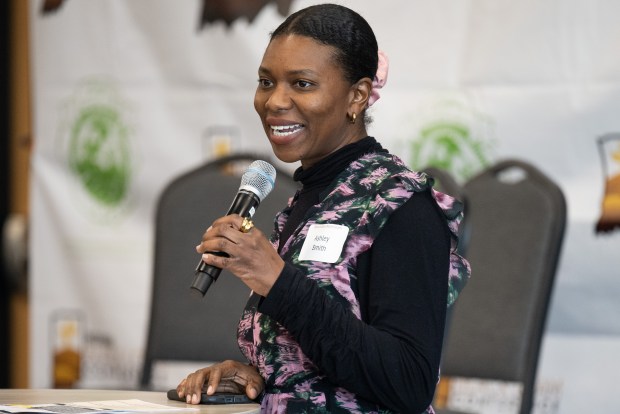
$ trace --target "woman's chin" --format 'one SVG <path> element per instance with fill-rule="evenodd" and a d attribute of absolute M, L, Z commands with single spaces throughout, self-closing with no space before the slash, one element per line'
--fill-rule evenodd
<path fill-rule="evenodd" d="M 281 161 L 287 163 L 292 163 L 296 162 L 300 160 L 300 155 L 297 151 L 277 145 L 271 142 L 272 149 L 275 156 Z"/>

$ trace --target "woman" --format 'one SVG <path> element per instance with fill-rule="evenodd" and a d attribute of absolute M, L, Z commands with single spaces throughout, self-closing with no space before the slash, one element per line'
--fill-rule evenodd
<path fill-rule="evenodd" d="M 387 60 L 380 54 L 372 29 L 360 15 L 340 5 L 311 6 L 290 16 L 273 32 L 259 69 L 259 80 L 254 103 L 276 157 L 285 162 L 302 162 L 294 177 L 304 185 L 276 219 L 276 229 L 269 242 L 258 228 L 247 229 L 241 217 L 234 215 L 218 218 L 207 231 L 197 249 L 206 263 L 230 270 L 253 290 L 239 325 L 238 336 L 240 347 L 250 364 L 230 360 L 196 371 L 179 384 L 176 392 L 190 403 L 198 403 L 201 390 L 244 392 L 252 399 L 261 398 L 262 412 L 272 413 L 401 412 L 411 413 L 432 412 L 430 406 L 438 376 L 446 308 L 454 299 L 469 273 L 468 264 L 454 253 L 460 206 L 454 200 L 431 189 L 432 179 L 409 170 L 366 132 L 366 110 L 378 97 L 377 91 L 387 75 Z M 229 259 L 205 253 L 211 251 L 227 252 Z"/>

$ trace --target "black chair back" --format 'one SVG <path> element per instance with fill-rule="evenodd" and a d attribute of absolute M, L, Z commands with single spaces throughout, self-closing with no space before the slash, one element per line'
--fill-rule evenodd
<path fill-rule="evenodd" d="M 470 377 L 520 382 L 524 385 L 520 413 L 529 413 L 532 405 L 538 358 L 566 223 L 566 206 L 564 197 L 559 187 L 532 165 L 518 160 L 506 160 L 489 168 L 466 183 L 464 189 L 468 202 L 468 220 L 471 226 L 471 233 L 466 256 L 472 267 L 472 276 L 455 305 L 443 355 L 442 376 Z"/>

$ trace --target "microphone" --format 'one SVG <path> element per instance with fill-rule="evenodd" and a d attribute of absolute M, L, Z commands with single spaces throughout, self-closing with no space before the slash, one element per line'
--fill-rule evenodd
<path fill-rule="evenodd" d="M 243 217 L 247 217 L 252 218 L 261 201 L 270 193 L 275 184 L 276 172 L 275 168 L 267 162 L 260 160 L 256 160 L 250 164 L 242 175 L 240 187 L 226 215 L 237 214 Z M 195 270 L 195 278 L 190 288 L 199 292 L 204 296 L 212 283 L 217 280 L 222 269 L 208 264 L 201 260 Z M 212 254 L 226 256 L 226 253 L 216 252 Z"/>

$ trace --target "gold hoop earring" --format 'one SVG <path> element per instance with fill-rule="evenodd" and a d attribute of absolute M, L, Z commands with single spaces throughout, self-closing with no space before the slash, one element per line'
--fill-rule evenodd
<path fill-rule="evenodd" d="M 353 112 L 350 117 L 351 118 L 350 121 L 351 124 L 355 124 L 356 120 L 356 116 L 357 117 L 355 112 Z"/>

